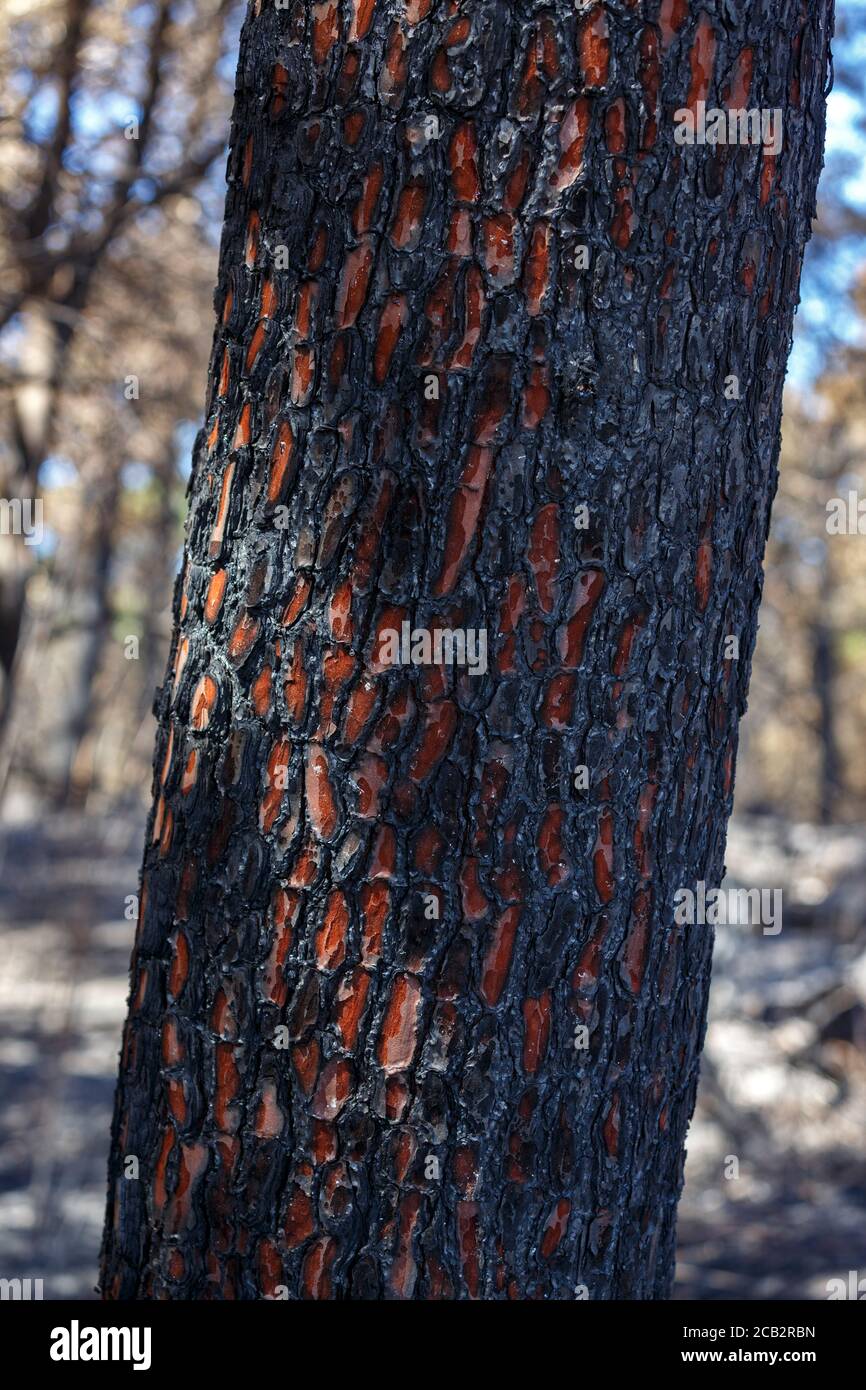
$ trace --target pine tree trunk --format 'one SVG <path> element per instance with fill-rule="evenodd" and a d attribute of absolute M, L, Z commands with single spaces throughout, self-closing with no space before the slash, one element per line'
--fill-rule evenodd
<path fill-rule="evenodd" d="M 102 1281 L 106 1298 L 666 1298 L 672 1286 L 677 1202 L 705 1023 L 713 931 L 673 922 L 676 889 L 719 884 L 776 469 L 783 376 L 822 151 L 831 1 L 767 0 L 596 4 L 406 1 L 401 18 L 374 0 L 271 6 L 257 0 L 242 34 L 206 425 L 197 444 L 170 674 L 159 696 L 155 784 L 113 1137 Z M 677 144 L 674 112 L 716 106 L 782 108 L 783 149 Z M 389 636 L 403 628 L 487 634 L 487 666 L 396 664 Z"/>

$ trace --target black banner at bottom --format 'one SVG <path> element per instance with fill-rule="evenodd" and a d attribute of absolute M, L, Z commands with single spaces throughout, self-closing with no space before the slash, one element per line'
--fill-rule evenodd
<path fill-rule="evenodd" d="M 424 1379 L 457 1371 L 463 1378 L 477 1363 L 487 1376 L 498 1354 L 513 1357 L 516 1348 L 550 1368 L 546 1352 L 557 1346 L 584 1372 L 596 1358 L 620 1375 L 636 1372 L 666 1375 L 677 1367 L 688 1375 L 716 1366 L 756 1368 L 770 1376 L 792 1367 L 818 1372 L 824 1380 L 845 1364 L 854 1364 L 862 1321 L 854 1309 L 831 1302 L 773 1302 L 569 1303 L 508 1305 L 508 1320 L 499 1324 L 504 1305 L 491 1303 L 486 1310 L 461 1303 L 451 1315 L 435 1309 L 413 1315 L 408 1303 L 374 1312 L 371 1304 L 334 1303 L 276 1304 L 266 1301 L 233 1303 L 162 1303 L 39 1302 L 22 1299 L 0 1301 L 4 1329 L 24 1355 L 24 1362 L 61 1384 L 69 1376 L 95 1378 L 105 1368 L 144 1375 L 250 1377 L 251 1357 L 263 1375 L 282 1367 L 290 1376 L 310 1357 L 328 1356 L 324 1363 L 332 1373 L 343 1354 L 356 1365 L 366 1346 L 380 1364 L 383 1334 L 389 1362 L 405 1348 Z M 518 1328 L 513 1319 L 514 1307 L 534 1307 L 525 1324 Z M 417 1365 L 418 1350 L 427 1343 L 430 1367 Z M 454 1330 L 460 1341 L 442 1343 L 441 1336 Z M 527 1342 L 524 1337 L 542 1333 L 543 1341 Z M 286 1341 L 287 1334 L 297 1334 L 298 1342 Z"/>

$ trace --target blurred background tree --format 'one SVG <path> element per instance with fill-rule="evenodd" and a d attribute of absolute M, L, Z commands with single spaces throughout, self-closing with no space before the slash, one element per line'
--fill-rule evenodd
<path fill-rule="evenodd" d="M 0 127 L 0 199 L 2 206 L 0 329 L 0 497 L 43 499 L 45 535 L 39 547 L 5 535 L 0 550 L 0 718 L 3 728 L 0 781 L 17 776 L 19 785 L 53 802 L 80 801 L 93 791 L 116 796 L 137 778 L 123 751 L 139 749 L 138 733 L 165 656 L 167 610 L 179 541 L 179 502 L 191 434 L 198 415 L 212 328 L 211 298 L 222 209 L 222 178 L 240 7 L 235 0 L 187 0 L 133 5 L 124 0 L 70 0 L 60 7 L 40 0 L 12 0 L 0 21 L 0 84 L 6 96 Z"/>

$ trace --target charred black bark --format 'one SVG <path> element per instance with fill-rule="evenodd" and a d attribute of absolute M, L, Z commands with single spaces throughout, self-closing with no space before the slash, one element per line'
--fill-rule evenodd
<path fill-rule="evenodd" d="M 156 779 L 114 1130 L 102 1280 L 107 1298 L 662 1298 L 670 1291 L 685 1134 L 694 1103 L 710 973 L 711 930 L 673 923 L 675 890 L 721 879 L 739 719 L 744 708 L 777 452 L 783 375 L 821 156 L 831 4 L 796 0 L 588 5 L 407 2 L 401 16 L 370 0 L 268 8 L 252 10 L 242 36 L 207 422 L 197 445 L 171 670 L 160 696 Z M 782 147 L 678 145 L 674 112 L 778 107 Z M 383 639 L 403 626 L 488 634 L 488 667 L 396 665 Z"/>

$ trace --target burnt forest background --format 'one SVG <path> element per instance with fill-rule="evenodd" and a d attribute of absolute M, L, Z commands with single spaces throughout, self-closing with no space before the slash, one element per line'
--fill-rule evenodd
<path fill-rule="evenodd" d="M 192 445 L 204 398 L 224 189 L 226 142 L 243 4 L 236 0 L 2 0 L 0 16 L 0 498 L 40 498 L 42 520 L 26 535 L 0 534 L 0 1262 L 0 1277 L 43 1278 L 47 1299 L 92 1297 L 104 1207 L 105 1160 L 153 750 L 152 692 L 163 679 Z M 728 846 L 729 885 L 783 889 L 784 927 L 776 937 L 742 924 L 718 929 L 709 1031 L 681 1207 L 677 1297 L 708 1299 L 827 1298 L 828 1280 L 866 1275 L 866 205 L 866 0 L 840 0 L 819 216 L 807 256 L 785 407 L 781 465 L 748 713 L 742 727 L 735 813 Z M 853 520 L 844 534 L 831 524 L 835 498 Z"/>

